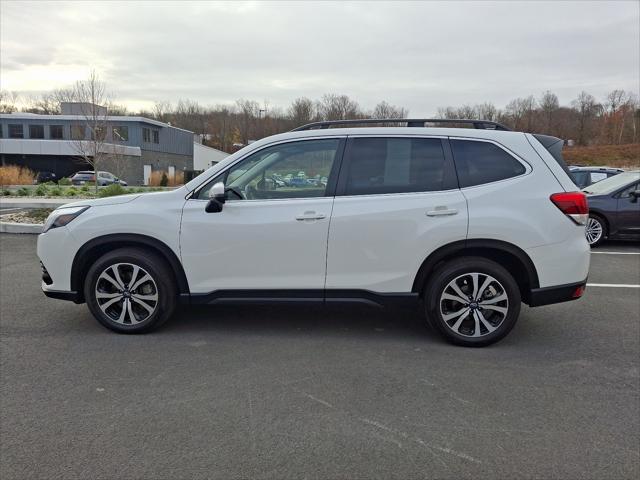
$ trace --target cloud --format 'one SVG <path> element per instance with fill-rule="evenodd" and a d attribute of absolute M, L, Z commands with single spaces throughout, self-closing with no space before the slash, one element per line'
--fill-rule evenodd
<path fill-rule="evenodd" d="M 36 3 L 4 1 L 0 5 L 0 84 L 9 90 L 41 90 L 63 86 L 71 76 L 95 66 L 117 98 L 138 105 L 160 100 L 194 99 L 206 104 L 229 103 L 242 96 L 285 107 L 293 98 L 304 95 L 316 99 L 326 92 L 347 93 L 369 108 L 382 99 L 409 108 L 413 115 L 432 115 L 438 106 L 491 100 L 501 107 L 513 97 L 536 94 L 551 88 L 566 104 L 584 88 L 600 98 L 614 88 L 639 91 L 640 19 L 638 2 L 445 2 L 260 3 L 118 2 Z"/>

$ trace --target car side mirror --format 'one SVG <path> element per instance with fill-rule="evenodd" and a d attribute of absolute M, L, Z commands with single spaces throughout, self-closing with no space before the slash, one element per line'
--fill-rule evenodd
<path fill-rule="evenodd" d="M 223 205 L 226 200 L 225 190 L 225 186 L 223 182 L 216 182 L 212 187 L 209 192 L 209 200 L 206 206 L 205 211 L 208 213 L 218 213 L 222 211 Z"/>
<path fill-rule="evenodd" d="M 631 192 L 630 193 L 630 202 L 633 203 L 637 203 L 640 196 L 640 190 L 636 190 Z"/>

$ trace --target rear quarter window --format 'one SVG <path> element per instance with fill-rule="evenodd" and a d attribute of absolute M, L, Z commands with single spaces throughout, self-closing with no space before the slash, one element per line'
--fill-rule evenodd
<path fill-rule="evenodd" d="M 469 140 L 455 140 L 450 140 L 453 153 L 460 187 L 467 187 L 489 183 L 515 177 L 523 174 L 527 171 L 522 164 L 506 151 L 494 144 L 489 142 Z"/>

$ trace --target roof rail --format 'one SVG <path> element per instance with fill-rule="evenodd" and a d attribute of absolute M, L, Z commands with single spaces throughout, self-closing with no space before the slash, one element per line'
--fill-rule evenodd
<path fill-rule="evenodd" d="M 348 120 L 337 120 L 314 122 L 293 129 L 292 131 L 300 131 L 316 129 L 324 129 L 336 126 L 347 125 L 371 124 L 406 123 L 406 127 L 424 127 L 426 123 L 459 124 L 471 124 L 476 129 L 498 130 L 511 131 L 511 129 L 497 122 L 485 120 L 463 119 L 352 119 Z"/>

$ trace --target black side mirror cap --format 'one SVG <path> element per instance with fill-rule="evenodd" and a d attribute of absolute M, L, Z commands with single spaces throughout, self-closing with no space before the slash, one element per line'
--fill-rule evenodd
<path fill-rule="evenodd" d="M 222 211 L 223 207 L 223 203 L 218 200 L 214 198 L 213 198 L 208 201 L 208 202 L 204 210 L 208 213 L 218 213 Z"/>

